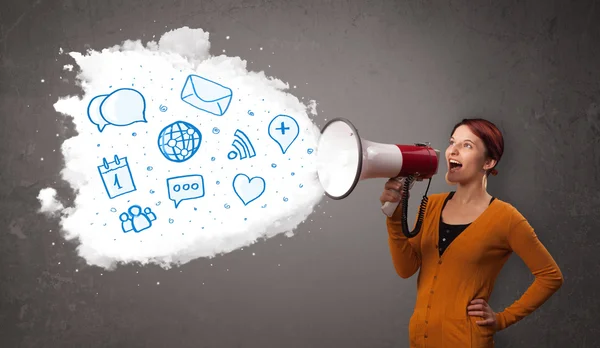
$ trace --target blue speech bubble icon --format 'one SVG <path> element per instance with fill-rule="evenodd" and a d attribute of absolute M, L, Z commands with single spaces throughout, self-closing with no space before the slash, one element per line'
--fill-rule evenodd
<path fill-rule="evenodd" d="M 284 115 L 278 115 L 272 119 L 268 127 L 268 133 L 271 138 L 278 144 L 284 155 L 294 141 L 295 141 L 299 134 L 299 126 L 296 120 L 290 116 Z"/>
<path fill-rule="evenodd" d="M 87 111 L 89 120 L 96 126 L 101 133 L 108 123 L 102 116 L 100 112 L 100 106 L 107 95 L 99 95 L 93 98 L 92 98 L 88 105 Z"/>
<path fill-rule="evenodd" d="M 91 99 L 87 109 L 88 117 L 92 123 L 96 125 L 101 133 L 107 125 L 120 126 L 118 127 L 127 126 L 139 122 L 147 122 L 145 117 L 146 103 L 144 96 L 139 91 L 129 88 L 118 89 L 107 95 L 99 95 Z"/>
<path fill-rule="evenodd" d="M 203 175 L 195 175 L 190 175 L 168 178 L 167 181 L 168 195 L 170 200 L 174 201 L 176 209 L 182 201 L 195 199 L 203 197 L 205 193 Z"/>

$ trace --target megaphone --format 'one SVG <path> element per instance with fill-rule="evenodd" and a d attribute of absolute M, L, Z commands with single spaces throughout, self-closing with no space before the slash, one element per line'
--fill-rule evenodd
<path fill-rule="evenodd" d="M 348 197 L 355 188 L 360 180 L 375 178 L 394 178 L 402 183 L 403 197 L 403 212 L 402 216 L 403 232 L 409 239 L 416 236 L 419 232 L 427 202 L 427 193 L 432 178 L 438 171 L 440 151 L 433 148 L 428 143 L 418 143 L 410 145 L 378 143 L 362 139 L 354 125 L 348 120 L 344 118 L 335 118 L 326 123 L 323 127 L 316 151 L 316 161 L 318 178 L 327 196 L 332 199 L 339 200 Z M 416 225 L 413 231 L 408 230 L 407 219 L 408 191 L 415 181 L 421 181 L 425 179 L 430 179 L 420 207 Z M 384 214 L 391 217 L 396 210 L 399 202 L 386 202 L 382 207 Z"/>

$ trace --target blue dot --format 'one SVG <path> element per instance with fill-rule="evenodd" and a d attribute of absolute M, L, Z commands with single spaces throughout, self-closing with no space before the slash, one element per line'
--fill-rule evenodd
<path fill-rule="evenodd" d="M 152 171 L 153 169 L 153 167 L 152 166 L 148 166 L 147 169 L 148 171 Z"/>
<path fill-rule="evenodd" d="M 224 207 L 225 209 L 229 209 L 230 207 L 230 205 L 229 204 L 225 204 Z"/>
<path fill-rule="evenodd" d="M 220 129 L 216 127 L 215 126 L 212 130 L 213 135 L 214 134 L 218 134 L 220 133 Z"/>
<path fill-rule="evenodd" d="M 100 144 L 97 144 L 97 147 L 100 147 Z"/>
<path fill-rule="evenodd" d="M 271 165 L 272 168 L 276 168 L 278 166 L 274 163 L 272 164 Z"/>
<path fill-rule="evenodd" d="M 292 171 L 291 176 L 294 176 L 296 174 L 293 172 Z"/>
<path fill-rule="evenodd" d="M 283 197 L 283 201 L 286 202 L 288 201 L 288 198 L 287 197 Z"/>
<path fill-rule="evenodd" d="M 115 209 L 114 207 L 109 210 L 112 212 L 116 212 L 116 207 Z"/>
<path fill-rule="evenodd" d="M 217 159 L 215 157 L 211 157 L 211 161 L 215 161 Z"/>
<path fill-rule="evenodd" d="M 307 151 L 308 154 L 312 154 L 314 150 L 311 148 L 310 147 Z"/>
<path fill-rule="evenodd" d="M 171 224 L 175 221 L 171 218 L 168 220 L 170 224 Z"/>
<path fill-rule="evenodd" d="M 151 193 L 149 194 L 154 194 L 155 192 L 155 191 L 151 189 L 149 192 Z"/>
<path fill-rule="evenodd" d="M 161 205 L 161 201 L 158 201 L 156 204 L 156 206 L 160 206 Z"/>
<path fill-rule="evenodd" d="M 220 181 L 216 181 L 216 185 L 219 185 L 220 183 Z"/>
<path fill-rule="evenodd" d="M 302 188 L 303 186 L 303 184 L 299 184 L 299 188 Z"/>

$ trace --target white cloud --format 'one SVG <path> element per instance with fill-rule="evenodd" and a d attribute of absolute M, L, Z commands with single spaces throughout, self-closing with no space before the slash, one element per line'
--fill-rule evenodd
<path fill-rule="evenodd" d="M 39 193 L 37 197 L 41 205 L 39 212 L 49 215 L 54 215 L 64 209 L 64 206 L 56 198 L 57 193 L 55 189 L 51 188 L 43 188 Z"/>
<path fill-rule="evenodd" d="M 61 224 L 67 239 L 79 238 L 78 253 L 90 264 L 111 269 L 119 262 L 157 263 L 168 269 L 172 263 L 185 263 L 193 259 L 228 252 L 253 243 L 259 238 L 290 232 L 306 219 L 324 194 L 316 176 L 315 150 L 320 132 L 307 115 L 307 106 L 285 91 L 288 85 L 261 72 L 246 71 L 246 62 L 239 57 L 209 56 L 209 34 L 201 30 L 184 27 L 164 34 L 158 42 L 150 42 L 144 47 L 140 41 L 126 41 L 122 45 L 85 53 L 70 52 L 76 63 L 77 79 L 84 93 L 82 99 L 72 96 L 61 98 L 54 105 L 56 110 L 73 118 L 78 135 L 65 141 L 61 148 L 66 162 L 61 176 L 74 188 L 76 195 L 73 207 L 63 211 Z M 169 142 L 169 130 L 179 130 L 181 125 L 194 127 L 185 137 L 193 137 L 195 127 L 201 134 L 200 148 L 185 162 L 169 161 L 159 148 L 159 136 L 165 128 Z M 231 89 L 231 102 L 205 103 L 194 97 L 183 102 L 180 94 L 189 75 L 197 75 Z M 286 152 L 269 136 L 269 124 L 277 115 L 288 115 L 296 121 L 299 134 Z M 235 192 L 232 181 L 237 174 L 263 178 L 266 186 L 262 195 L 246 205 Z M 196 78 L 197 90 L 188 88 L 184 94 L 197 93 L 209 100 L 224 95 L 228 90 Z M 238 194 L 247 202 L 262 190 L 259 179 L 237 184 Z M 150 209 L 152 213 L 139 215 L 134 207 L 132 219 L 126 218 L 124 226 L 119 217 L 133 205 Z M 194 148 L 172 141 L 166 145 L 166 153 L 180 146 L 193 153 Z M 293 130 L 294 126 L 289 118 L 278 118 L 287 122 L 282 132 Z M 40 197 L 55 194 L 52 188 L 40 191 Z M 217 114 L 226 108 L 222 117 L 200 110 L 193 104 Z M 61 205 L 53 205 L 44 200 L 43 206 L 63 209 Z M 248 140 L 253 148 L 243 160 Z M 287 132 L 274 138 L 292 140 Z M 191 199 L 181 200 L 176 209 L 174 199 L 185 197 Z M 271 125 L 272 135 L 279 125 Z M 128 183 L 130 171 L 133 184 Z M 138 233 L 134 230 L 149 226 Z M 186 122 L 171 127 L 177 121 Z M 108 122 L 104 128 L 96 126 Z"/>

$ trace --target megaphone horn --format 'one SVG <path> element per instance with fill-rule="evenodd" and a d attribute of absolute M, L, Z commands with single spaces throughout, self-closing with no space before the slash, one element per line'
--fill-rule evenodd
<path fill-rule="evenodd" d="M 344 118 L 337 118 L 329 121 L 323 126 L 317 148 L 317 172 L 319 180 L 327 196 L 335 200 L 343 199 L 350 195 L 357 185 L 359 181 L 374 178 L 408 178 L 406 189 L 416 180 L 431 179 L 438 171 L 440 151 L 425 143 L 407 144 L 387 144 L 374 142 L 362 139 L 354 125 L 348 120 Z M 385 214 L 391 216 L 399 203 L 386 202 L 383 208 Z"/>

